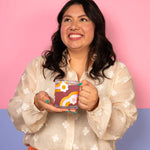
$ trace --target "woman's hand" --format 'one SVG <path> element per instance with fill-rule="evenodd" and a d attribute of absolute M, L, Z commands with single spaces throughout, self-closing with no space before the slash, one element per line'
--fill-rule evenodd
<path fill-rule="evenodd" d="M 45 110 L 49 112 L 65 112 L 69 110 L 69 109 L 62 108 L 58 108 L 53 105 L 54 100 L 44 91 L 41 91 L 37 93 L 34 98 L 34 103 L 37 108 L 41 111 Z M 46 101 L 49 100 L 49 102 L 47 105 Z M 72 111 L 74 111 L 73 109 Z"/>
<path fill-rule="evenodd" d="M 95 86 L 88 81 L 87 80 L 83 80 L 82 82 L 81 89 L 79 93 L 79 99 L 78 104 L 80 108 L 86 110 L 91 111 L 95 109 L 98 105 L 99 101 L 98 92 Z"/>

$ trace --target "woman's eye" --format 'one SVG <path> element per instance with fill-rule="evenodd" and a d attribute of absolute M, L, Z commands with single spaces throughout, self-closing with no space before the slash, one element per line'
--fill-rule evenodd
<path fill-rule="evenodd" d="M 81 21 L 85 22 L 88 21 L 86 18 L 81 18 Z"/>
<path fill-rule="evenodd" d="M 68 18 L 66 18 L 65 17 L 64 22 L 70 22 L 72 20 Z"/>

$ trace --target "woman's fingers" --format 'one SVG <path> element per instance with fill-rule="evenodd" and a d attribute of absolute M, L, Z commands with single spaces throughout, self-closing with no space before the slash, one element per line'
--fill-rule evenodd
<path fill-rule="evenodd" d="M 45 97 L 45 100 L 40 100 L 40 104 L 44 110 L 45 110 L 49 112 L 64 112 L 68 110 L 69 109 L 62 108 L 58 108 L 54 106 L 52 102 L 53 100 L 52 99 L 48 99 L 46 100 L 47 97 Z M 48 102 L 49 100 L 49 104 Z"/>
<path fill-rule="evenodd" d="M 88 110 L 88 105 L 82 101 L 80 101 L 79 100 L 78 105 L 81 109 Z"/>
<path fill-rule="evenodd" d="M 37 93 L 35 98 L 37 102 L 35 103 L 38 103 L 38 109 L 42 111 L 45 110 L 49 112 L 68 112 L 66 111 L 71 112 L 76 112 L 76 109 L 61 108 L 55 107 L 53 104 L 54 100 L 45 92 L 43 91 L 39 91 L 41 92 Z"/>
<path fill-rule="evenodd" d="M 98 102 L 98 92 L 96 88 L 93 84 L 86 80 L 83 80 L 82 82 L 81 89 L 79 93 L 79 100 L 78 104 L 81 109 L 89 110 L 93 110 Z"/>

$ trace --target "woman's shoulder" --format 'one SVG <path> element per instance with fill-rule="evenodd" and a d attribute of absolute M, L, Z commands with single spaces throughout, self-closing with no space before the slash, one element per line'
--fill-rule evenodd
<path fill-rule="evenodd" d="M 106 76 L 110 78 L 111 78 L 122 72 L 128 72 L 130 74 L 128 69 L 126 65 L 124 65 L 126 64 L 122 62 L 117 60 L 118 61 L 114 61 L 116 62 L 106 70 Z"/>
<path fill-rule="evenodd" d="M 30 67 L 37 66 L 35 67 L 39 66 L 39 67 L 43 65 L 44 61 L 45 60 L 43 56 L 38 56 L 34 58 L 29 62 L 30 63 L 26 66 L 28 67 Z"/>
<path fill-rule="evenodd" d="M 115 68 L 117 70 L 123 69 L 128 67 L 126 66 L 125 63 L 122 62 L 117 60 L 112 67 L 113 68 Z"/>
<path fill-rule="evenodd" d="M 38 56 L 34 58 L 33 58 L 30 63 L 43 63 L 44 61 L 44 57 L 42 56 Z"/>

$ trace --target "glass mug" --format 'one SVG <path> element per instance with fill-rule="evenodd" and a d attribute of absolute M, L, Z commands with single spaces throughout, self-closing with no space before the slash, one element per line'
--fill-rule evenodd
<path fill-rule="evenodd" d="M 78 108 L 78 104 L 79 90 L 80 87 L 78 85 L 80 82 L 77 81 L 56 79 L 55 82 L 55 88 L 54 105 L 56 107 L 63 108 L 76 109 Z"/>

